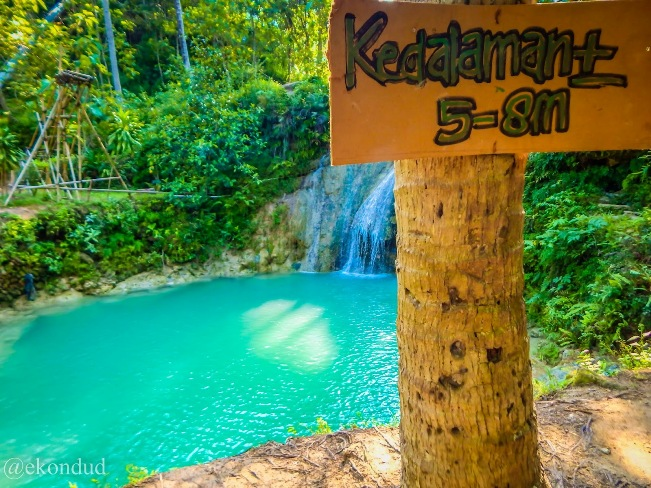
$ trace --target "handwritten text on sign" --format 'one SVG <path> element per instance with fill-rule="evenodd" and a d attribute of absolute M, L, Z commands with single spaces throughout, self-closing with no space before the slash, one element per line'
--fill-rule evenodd
<path fill-rule="evenodd" d="M 379 2 L 372 0 L 335 0 L 331 18 L 330 46 L 333 164 L 340 164 L 438 155 L 571 150 L 629 149 L 651 147 L 651 117 L 646 107 L 651 107 L 651 28 L 651 2 L 606 2 L 518 6 L 460 6 Z"/>

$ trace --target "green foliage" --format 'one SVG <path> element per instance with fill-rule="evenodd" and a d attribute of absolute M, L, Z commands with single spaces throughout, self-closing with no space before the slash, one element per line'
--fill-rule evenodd
<path fill-rule="evenodd" d="M 176 20 L 173 0 L 157 2 L 127 2 L 118 0 L 110 3 L 119 68 L 126 101 L 132 99 L 134 94 L 153 94 L 180 86 L 199 88 L 203 82 L 209 88 L 215 81 L 238 87 L 250 80 L 271 79 L 281 83 L 308 79 L 315 76 L 325 80 L 328 76 L 325 53 L 330 2 L 322 0 L 239 0 L 235 2 L 220 0 L 184 5 L 185 29 L 193 66 L 193 74 L 190 78 L 185 71 L 177 49 Z M 91 88 L 91 96 L 99 100 L 110 100 L 112 96 L 101 3 L 84 0 L 66 0 L 55 19 L 45 20 L 47 13 L 57 2 L 45 3 L 41 0 L 0 0 L 0 80 L 6 75 L 2 104 L 6 101 L 12 121 L 12 128 L 23 144 L 27 144 L 35 127 L 34 112 L 44 111 L 53 101 L 47 91 L 59 68 L 80 71 L 94 76 L 96 81 Z M 149 120 L 148 114 L 142 111 L 135 118 L 144 121 Z M 195 74 L 210 73 L 208 79 L 195 79 Z M 126 143 L 117 139 L 116 146 Z"/>
<path fill-rule="evenodd" d="M 127 478 L 128 484 L 123 486 L 133 486 L 150 477 L 158 473 L 157 471 L 138 466 L 134 464 L 128 464 L 126 467 Z M 114 484 L 113 482 L 93 478 L 90 481 L 95 488 L 117 488 L 118 484 Z M 76 483 L 69 482 L 69 488 L 79 488 Z M 124 483 L 119 483 L 120 487 Z"/>
<path fill-rule="evenodd" d="M 272 225 L 275 227 L 279 226 L 283 221 L 287 215 L 288 211 L 288 208 L 286 204 L 281 204 L 276 206 L 273 211 L 271 216 L 272 220 Z"/>
<path fill-rule="evenodd" d="M 374 427 L 383 426 L 398 427 L 400 422 L 400 415 L 398 411 L 388 422 L 381 422 L 375 419 L 365 419 L 361 412 L 357 412 L 355 418 L 345 423 L 341 424 L 337 430 L 366 429 Z M 317 417 L 314 425 L 300 424 L 304 433 L 308 435 L 315 435 L 328 434 L 333 432 L 332 428 L 326 420 L 321 417 Z M 288 434 L 296 436 L 302 433 L 294 426 L 288 426 Z"/>
<path fill-rule="evenodd" d="M 108 136 L 109 149 L 115 154 L 124 157 L 133 154 L 137 148 L 141 146 L 139 139 L 140 133 L 143 125 L 138 119 L 138 113 L 121 108 L 112 113 L 112 119 L 109 124 L 110 128 L 110 132 Z"/>
<path fill-rule="evenodd" d="M 308 172 L 327 149 L 329 129 L 327 85 L 319 79 L 297 82 L 289 91 L 276 82 L 259 78 L 239 84 L 215 76 L 210 70 L 200 64 L 194 68 L 191 84 L 169 84 L 167 89 L 152 96 L 135 97 L 127 93 L 121 105 L 104 93 L 93 90 L 88 110 L 96 120 L 98 129 L 124 176 L 136 187 L 166 191 L 169 195 L 159 198 L 113 199 L 87 204 L 72 203 L 53 206 L 28 221 L 7 217 L 0 226 L 0 302 L 10 302 L 21 294 L 23 276 L 29 272 L 35 274 L 37 288 L 54 291 L 61 278 L 67 278 L 70 285 L 82 291 L 103 276 L 119 279 L 169 263 L 200 262 L 228 247 L 243 248 L 254 231 L 256 211 L 264 204 L 278 195 L 296 188 L 300 177 Z M 90 145 L 84 156 L 84 177 L 107 176 L 112 169 L 98 147 Z M 0 127 L 0 155 L 11 154 L 11 165 L 17 154 L 13 135 Z M 50 84 L 44 83 L 42 94 L 53 92 Z M 70 138 L 76 137 L 76 126 L 70 125 Z M 273 219 L 283 218 L 280 209 Z"/>
<path fill-rule="evenodd" d="M 136 484 L 141 481 L 157 473 L 153 470 L 150 471 L 146 468 L 134 465 L 135 464 L 129 464 L 126 468 L 128 479 L 129 485 Z"/>
<path fill-rule="evenodd" d="M 536 351 L 536 355 L 539 359 L 552 366 L 558 364 L 560 360 L 561 356 L 561 349 L 555 343 L 550 341 L 546 341 L 539 346 Z"/>
<path fill-rule="evenodd" d="M 323 418 L 319 417 L 317 417 L 316 422 L 316 428 L 310 431 L 315 435 L 332 433 L 332 429 L 329 425 Z"/>
<path fill-rule="evenodd" d="M 18 145 L 18 139 L 9 129 L 7 121 L 5 117 L 0 116 L 0 185 L 3 189 L 0 189 L 0 194 L 4 192 L 4 187 L 7 182 L 7 177 L 10 171 L 18 168 L 19 162 L 23 154 Z"/>
<path fill-rule="evenodd" d="M 540 398 L 551 394 L 566 388 L 571 383 L 565 378 L 560 378 L 553 374 L 552 370 L 547 370 L 545 378 L 534 378 L 533 383 L 534 397 L 536 400 Z"/>
<path fill-rule="evenodd" d="M 250 0 L 203 2 L 185 6 L 186 28 L 193 68 L 191 75 L 185 72 L 177 52 L 174 2 L 110 2 L 124 95 L 119 101 L 113 97 L 104 41 L 105 37 L 102 4 L 79 0 L 66 0 L 56 19 L 44 19 L 51 5 L 38 0 L 0 0 L 0 77 L 3 81 L 0 104 L 8 112 L 0 118 L 0 185 L 17 165 L 36 128 L 34 113 L 47 114 L 56 96 L 54 77 L 61 67 L 94 75 L 85 106 L 109 152 L 131 187 L 168 191 L 168 197 L 87 204 L 66 204 L 48 210 L 28 222 L 8 217 L 0 225 L 0 302 L 11 301 L 20 294 L 24 273 L 33 272 L 39 288 L 53 290 L 60 278 L 68 278 L 72 286 L 80 289 L 103 276 L 121 278 L 168 263 L 202 261 L 226 247 L 243 248 L 254 230 L 254 214 L 263 204 L 280 194 L 295 189 L 299 180 L 328 149 L 329 115 L 325 52 L 329 1 Z M 108 177 L 113 170 L 97 141 L 72 118 L 64 135 L 71 147 L 83 147 L 84 178 Z M 36 165 L 47 167 L 48 161 L 36 161 Z"/>
<path fill-rule="evenodd" d="M 651 300 L 648 293 L 651 288 L 651 210 L 645 206 L 648 202 L 646 171 L 649 157 L 628 153 L 576 154 L 533 154 L 527 168 L 525 195 L 525 267 L 529 316 L 543 328 L 549 338 L 564 346 L 593 347 L 610 350 L 620 341 L 641 330 L 648 330 L 651 326 Z"/>
<path fill-rule="evenodd" d="M 634 159 L 631 163 L 631 173 L 627 175 L 622 184 L 624 190 L 629 197 L 630 202 L 635 208 L 651 207 L 651 152 Z"/>
<path fill-rule="evenodd" d="M 23 276 L 29 272 L 35 275 L 38 289 L 52 289 L 61 278 L 67 278 L 72 286 L 81 290 L 90 282 L 97 281 L 102 275 L 123 279 L 143 271 L 159 268 L 163 261 L 172 264 L 186 263 L 192 261 L 202 262 L 215 253 L 219 253 L 225 244 L 224 232 L 214 214 L 207 209 L 197 208 L 190 210 L 161 198 L 146 198 L 135 201 L 124 199 L 86 205 L 77 203 L 53 207 L 37 214 L 34 218 L 25 220 L 9 216 L 0 221 L 0 302 L 9 302 L 21 295 Z"/>
<path fill-rule="evenodd" d="M 222 82 L 211 86 L 201 78 L 205 75 L 197 71 L 195 77 L 196 85 L 190 90 L 178 86 L 152 98 L 144 98 L 136 110 L 151 113 L 151 121 L 140 133 L 143 142 L 135 155 L 123 167 L 125 173 L 136 184 L 155 188 L 186 197 L 169 199 L 175 206 L 195 211 L 204 210 L 215 216 L 221 230 L 219 240 L 235 247 L 243 246 L 252 229 L 253 214 L 262 204 L 279 194 L 296 188 L 297 177 L 305 174 L 326 149 L 328 138 L 328 98 L 326 85 L 318 80 L 302 82 L 290 93 L 277 83 L 269 81 L 253 81 L 236 89 Z"/>
<path fill-rule="evenodd" d="M 651 342 L 647 339 L 639 339 L 632 344 L 621 343 L 620 348 L 620 354 L 619 361 L 622 367 L 632 370 L 646 368 L 651 368 Z"/>
<path fill-rule="evenodd" d="M 595 358 L 589 350 L 585 350 L 580 352 L 577 359 L 578 369 L 601 375 L 609 376 L 617 370 L 611 368 L 612 363 L 604 358 Z"/>
<path fill-rule="evenodd" d="M 312 426 L 305 424 L 301 424 L 302 430 L 306 430 L 311 435 L 316 435 L 332 433 L 332 429 L 326 420 L 321 417 L 316 417 L 316 425 Z M 287 430 L 289 435 L 299 435 L 299 432 L 295 426 L 289 426 Z"/>

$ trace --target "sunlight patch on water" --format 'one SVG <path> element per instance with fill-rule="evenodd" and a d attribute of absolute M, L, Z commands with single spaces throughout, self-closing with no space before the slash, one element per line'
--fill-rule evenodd
<path fill-rule="evenodd" d="M 260 306 L 247 311 L 243 315 L 247 333 L 251 336 L 250 344 L 254 353 L 260 357 L 302 371 L 318 372 L 328 368 L 337 357 L 337 349 L 331 333 L 329 320 L 323 317 L 325 309 L 308 303 L 297 307 L 297 301 L 281 300 L 271 300 Z"/>

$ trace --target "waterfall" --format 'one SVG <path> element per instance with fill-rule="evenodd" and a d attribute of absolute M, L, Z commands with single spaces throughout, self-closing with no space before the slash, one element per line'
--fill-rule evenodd
<path fill-rule="evenodd" d="M 335 167 L 329 166 L 329 160 L 326 155 L 319 163 L 316 169 L 302 180 L 300 189 L 283 197 L 282 202 L 288 209 L 287 219 L 288 231 L 295 239 L 292 249 L 304 249 L 305 253 L 300 263 L 293 263 L 292 268 L 307 272 L 321 272 L 345 269 L 352 273 L 392 272 L 395 255 L 395 228 L 392 209 L 393 162 Z M 356 248 L 363 245 L 362 236 L 367 236 L 369 250 L 358 249 L 350 251 L 352 238 L 357 242 Z M 370 228 L 370 223 L 364 224 L 364 215 L 374 213 L 369 219 L 376 219 L 374 229 Z M 348 258 L 352 251 L 352 261 Z"/>
<path fill-rule="evenodd" d="M 343 271 L 349 273 L 370 274 L 389 271 L 383 264 L 382 259 L 385 253 L 386 243 L 390 236 L 388 235 L 389 221 L 392 214 L 394 201 L 393 190 L 395 179 L 393 167 L 377 185 L 356 212 L 353 219 L 347 243 L 346 260 Z"/>

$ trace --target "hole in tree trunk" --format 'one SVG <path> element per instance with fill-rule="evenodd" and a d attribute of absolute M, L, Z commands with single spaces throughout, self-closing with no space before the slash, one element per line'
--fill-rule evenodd
<path fill-rule="evenodd" d="M 448 290 L 449 295 L 450 299 L 450 304 L 455 305 L 457 305 L 466 302 L 459 295 L 459 293 L 456 287 L 450 287 Z"/>
<path fill-rule="evenodd" d="M 416 309 L 420 308 L 421 304 L 419 300 L 415 297 L 409 289 L 405 287 L 404 290 L 407 298 L 412 304 Z"/>
<path fill-rule="evenodd" d="M 458 340 L 454 342 L 453 342 L 451 346 L 450 347 L 450 351 L 453 357 L 457 358 L 459 359 L 464 357 L 465 356 L 466 348 L 464 344 L 460 341 Z"/>
<path fill-rule="evenodd" d="M 500 347 L 498 348 L 491 348 L 487 349 L 487 360 L 492 363 L 497 363 L 501 361 L 502 357 L 502 348 Z"/>
<path fill-rule="evenodd" d="M 455 374 L 457 375 L 442 376 L 439 378 L 439 382 L 441 385 L 449 387 L 453 389 L 457 389 L 463 386 L 464 381 L 461 375 Z"/>

